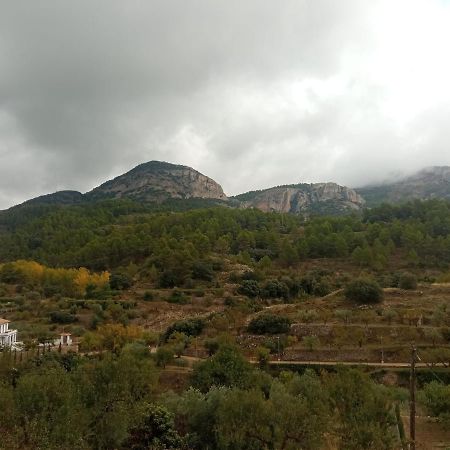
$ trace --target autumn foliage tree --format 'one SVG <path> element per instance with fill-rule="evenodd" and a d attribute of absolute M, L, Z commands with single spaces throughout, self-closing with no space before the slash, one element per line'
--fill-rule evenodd
<path fill-rule="evenodd" d="M 18 260 L 18 261 L 7 263 L 0 265 L 0 281 L 13 284 L 21 284 L 31 288 L 41 290 L 47 295 L 60 294 L 65 296 L 81 298 L 85 296 L 88 286 L 93 286 L 100 289 L 104 289 L 108 286 L 110 274 L 106 271 L 98 273 L 91 272 L 87 269 L 82 267 L 77 269 L 51 268 L 45 266 L 34 261 Z"/>

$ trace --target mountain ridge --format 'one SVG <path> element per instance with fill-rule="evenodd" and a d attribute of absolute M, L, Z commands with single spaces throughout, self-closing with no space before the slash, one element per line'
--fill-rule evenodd
<path fill-rule="evenodd" d="M 159 161 L 150 161 L 138 165 L 125 173 L 103 183 L 84 194 L 71 190 L 64 190 L 31 199 L 10 209 L 34 206 L 67 206 L 112 199 L 127 199 L 146 204 L 162 205 L 168 202 L 186 203 L 185 208 L 190 201 L 193 207 L 200 205 L 199 201 L 204 201 L 206 206 L 223 205 L 244 208 L 256 208 L 266 212 L 278 212 L 298 214 L 327 214 L 336 215 L 362 211 L 363 208 L 376 206 L 384 202 L 397 203 L 414 199 L 450 198 L 450 166 L 430 166 L 392 183 L 376 184 L 355 189 L 332 182 L 320 183 L 302 183 L 281 185 L 247 192 L 229 197 L 224 192 L 220 184 L 211 178 L 188 166 Z"/>
<path fill-rule="evenodd" d="M 188 166 L 168 163 L 163 161 L 149 161 L 133 168 L 127 172 L 103 183 L 84 194 L 76 191 L 60 191 L 31 199 L 10 209 L 32 206 L 41 206 L 54 205 L 65 206 L 112 199 L 128 199 L 143 203 L 160 204 L 179 201 L 176 206 L 180 207 L 180 202 L 191 202 L 193 208 L 200 204 L 193 200 L 203 200 L 206 206 L 221 205 L 243 208 L 255 208 L 265 211 L 288 212 L 296 214 L 339 214 L 362 209 L 364 202 L 353 189 L 333 183 L 317 183 L 311 184 L 303 183 L 273 187 L 260 191 L 253 191 L 228 198 L 219 183 Z"/>
<path fill-rule="evenodd" d="M 376 206 L 382 203 L 399 203 L 411 200 L 450 199 L 450 166 L 431 166 L 420 170 L 395 182 L 390 182 L 358 188 L 356 190 L 366 201 L 368 207 Z"/>
<path fill-rule="evenodd" d="M 332 182 L 326 183 L 303 183 L 278 186 L 257 191 L 252 191 L 233 197 L 241 202 L 243 207 L 254 207 L 266 212 L 278 212 L 298 214 L 308 212 L 322 214 L 341 214 L 353 211 L 358 211 L 362 209 L 365 203 L 363 198 L 352 189 Z"/>

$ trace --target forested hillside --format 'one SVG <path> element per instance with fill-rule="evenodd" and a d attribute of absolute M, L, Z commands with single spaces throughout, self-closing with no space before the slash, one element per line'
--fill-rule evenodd
<path fill-rule="evenodd" d="M 195 262 L 217 256 L 237 256 L 246 262 L 271 261 L 287 267 L 306 260 L 320 258 L 350 258 L 358 265 L 380 270 L 386 267 L 394 254 L 406 264 L 433 267 L 445 267 L 450 261 L 450 202 L 437 200 L 427 202 L 417 201 L 400 206 L 385 205 L 365 212 L 364 216 L 328 217 L 304 218 L 287 214 L 263 213 L 257 210 L 238 210 L 226 208 L 201 209 L 182 212 L 152 212 L 145 207 L 129 201 L 111 201 L 97 204 L 52 207 L 46 206 L 12 210 L 0 216 L 0 261 L 4 262 L 19 259 L 31 259 L 52 266 L 74 267 L 83 266 L 96 270 L 105 270 L 132 263 L 154 266 L 161 272 L 171 272 L 179 285 L 187 278 Z"/>
<path fill-rule="evenodd" d="M 202 198 L 149 206 L 122 199 L 72 205 L 26 205 L 0 214 L 0 307 L 2 316 L 13 323 L 23 344 L 22 351 L 0 351 L 0 409 L 9 411 L 8 421 L 0 421 L 0 431 L 7 449 L 85 449 L 142 448 L 205 449 L 253 449 L 390 450 L 398 448 L 402 420 L 408 409 L 407 373 L 412 341 L 418 345 L 421 357 L 420 409 L 435 418 L 434 432 L 449 440 L 444 425 L 449 413 L 448 368 L 450 361 L 450 272 L 450 202 L 442 200 L 416 201 L 397 206 L 383 205 L 358 215 L 338 217 L 312 217 L 212 206 Z M 373 364 L 367 375 L 354 369 L 336 371 L 336 362 L 363 366 Z M 55 343 L 61 333 L 71 333 L 76 344 L 66 348 Z M 426 364 L 433 366 L 443 383 L 436 383 Z M 305 363 L 316 370 L 302 375 Z M 71 423 L 71 433 L 64 432 L 66 421 Z"/>

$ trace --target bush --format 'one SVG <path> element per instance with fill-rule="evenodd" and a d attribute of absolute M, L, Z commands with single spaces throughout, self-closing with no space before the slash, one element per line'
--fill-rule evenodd
<path fill-rule="evenodd" d="M 187 304 L 188 302 L 188 300 L 186 296 L 182 291 L 174 290 L 170 296 L 167 300 L 169 303 L 180 304 Z"/>
<path fill-rule="evenodd" d="M 111 289 L 116 290 L 124 290 L 128 289 L 132 286 L 133 282 L 132 278 L 128 275 L 124 273 L 120 272 L 114 272 L 110 275 L 109 284 Z"/>
<path fill-rule="evenodd" d="M 50 314 L 50 320 L 52 323 L 65 324 L 69 324 L 74 322 L 77 321 L 77 317 L 75 315 L 65 312 L 56 311 L 51 313 Z"/>
<path fill-rule="evenodd" d="M 219 271 L 223 270 L 224 266 L 224 262 L 220 259 L 216 258 L 217 259 L 213 259 L 211 263 L 212 263 L 212 267 L 214 271 Z"/>
<path fill-rule="evenodd" d="M 346 299 L 359 303 L 377 303 L 382 301 L 383 297 L 383 292 L 381 288 L 376 281 L 368 278 L 361 278 L 353 281 L 347 285 L 344 292 Z"/>
<path fill-rule="evenodd" d="M 147 302 L 152 301 L 154 300 L 154 296 L 153 292 L 149 291 L 147 291 L 144 293 L 143 300 Z"/>
<path fill-rule="evenodd" d="M 450 342 L 450 328 L 444 328 L 442 331 L 442 335 L 445 341 Z"/>
<path fill-rule="evenodd" d="M 194 279 L 208 281 L 212 281 L 214 277 L 214 273 L 212 264 L 206 261 L 198 261 L 194 263 L 192 270 L 192 276 Z"/>
<path fill-rule="evenodd" d="M 140 409 L 137 419 L 129 431 L 129 435 L 125 443 L 125 448 L 134 449 L 164 449 L 168 448 L 173 449 L 178 449 L 182 448 L 182 439 L 178 434 L 175 428 L 174 419 L 172 415 L 162 406 L 151 404 L 144 404 Z"/>
<path fill-rule="evenodd" d="M 307 294 L 321 297 L 326 295 L 331 292 L 332 288 L 324 273 L 323 272 L 313 271 L 314 272 L 309 272 L 302 278 L 298 281 L 298 285 L 297 290 L 302 291 Z"/>
<path fill-rule="evenodd" d="M 0 281 L 4 283 L 11 284 L 25 283 L 25 277 L 17 267 L 12 263 L 5 263 L 0 269 Z"/>
<path fill-rule="evenodd" d="M 310 335 L 302 337 L 302 342 L 305 347 L 306 347 L 308 351 L 312 351 L 317 348 L 320 344 L 320 342 L 317 336 L 308 336 Z"/>
<path fill-rule="evenodd" d="M 289 289 L 287 285 L 283 282 L 276 280 L 269 280 L 264 286 L 262 293 L 263 296 L 267 298 L 278 298 L 289 299 Z"/>
<path fill-rule="evenodd" d="M 415 275 L 411 273 L 405 273 L 400 276 L 399 281 L 399 288 L 406 290 L 413 290 L 417 289 L 417 280 Z"/>
<path fill-rule="evenodd" d="M 195 292 L 194 291 L 196 297 L 204 297 L 205 295 L 205 291 L 202 289 L 196 289 Z"/>
<path fill-rule="evenodd" d="M 166 342 L 170 337 L 173 333 L 177 332 L 185 334 L 186 336 L 193 337 L 199 336 L 202 332 L 205 326 L 204 320 L 199 318 L 192 318 L 194 319 L 189 319 L 181 321 L 176 322 L 169 327 L 166 331 L 164 335 L 163 340 Z"/>
<path fill-rule="evenodd" d="M 229 345 L 224 345 L 210 358 L 202 362 L 197 363 L 194 367 L 194 371 L 192 377 L 192 386 L 203 392 L 208 392 L 212 386 L 219 386 L 246 388 L 250 385 L 250 377 L 253 369 L 246 359 L 237 348 Z"/>
<path fill-rule="evenodd" d="M 171 362 L 174 358 L 174 352 L 171 346 L 160 346 L 157 350 L 155 356 L 157 366 L 160 367 L 165 368 L 165 366 Z"/>
<path fill-rule="evenodd" d="M 218 339 L 207 339 L 206 341 L 205 339 L 204 346 L 207 351 L 208 351 L 208 355 L 211 356 L 215 354 L 219 349 L 220 345 L 220 343 Z"/>
<path fill-rule="evenodd" d="M 162 288 L 171 288 L 175 287 L 178 283 L 178 278 L 175 273 L 171 270 L 166 270 L 160 275 L 159 282 L 159 286 Z"/>
<path fill-rule="evenodd" d="M 442 420 L 450 421 L 450 386 L 441 384 L 435 381 L 433 381 L 426 385 L 420 395 L 421 401 L 426 408 L 429 414 Z"/>
<path fill-rule="evenodd" d="M 237 291 L 241 294 L 251 298 L 254 298 L 260 295 L 260 288 L 257 281 L 255 280 L 243 280 Z"/>
<path fill-rule="evenodd" d="M 255 334 L 280 334 L 289 332 L 291 322 L 289 318 L 281 316 L 270 314 L 264 314 L 255 318 L 249 323 L 248 328 L 248 332 Z"/>
<path fill-rule="evenodd" d="M 313 290 L 313 295 L 319 297 L 323 297 L 329 294 L 332 290 L 329 282 L 325 279 L 321 279 L 321 280 L 315 283 Z"/>

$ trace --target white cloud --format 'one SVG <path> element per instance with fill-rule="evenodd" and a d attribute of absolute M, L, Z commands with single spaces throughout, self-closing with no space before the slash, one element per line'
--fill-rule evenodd
<path fill-rule="evenodd" d="M 63 188 L 85 190 L 144 161 L 159 159 L 190 165 L 220 181 L 227 194 L 292 182 L 332 180 L 352 186 L 380 180 L 400 171 L 407 173 L 424 166 L 450 164 L 447 117 L 450 110 L 450 63 L 447 56 L 450 49 L 450 6 L 440 0 L 304 0 L 266 1 L 154 0 L 150 2 L 109 0 L 82 0 L 72 3 L 44 0 L 38 3 L 0 1 L 0 208 L 39 194 Z"/>

